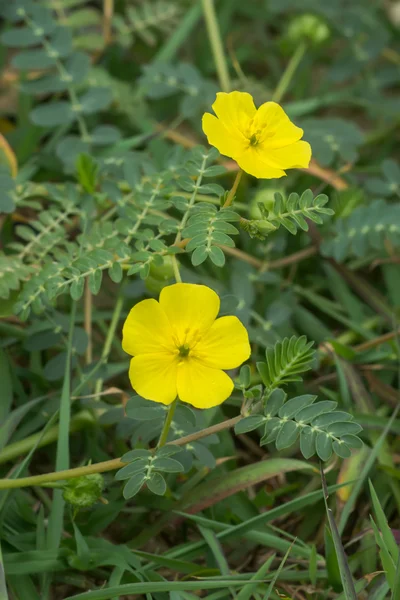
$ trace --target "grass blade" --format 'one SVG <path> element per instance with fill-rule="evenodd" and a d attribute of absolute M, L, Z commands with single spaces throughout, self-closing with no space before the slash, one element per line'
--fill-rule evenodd
<path fill-rule="evenodd" d="M 1 544 L 0 545 L 0 600 L 8 600 L 7 587 L 6 589 L 5 573 L 3 561 L 2 557 Z"/>
<path fill-rule="evenodd" d="M 397 415 L 400 405 L 393 413 L 382 433 L 379 437 L 371 451 L 369 456 L 363 467 L 359 477 L 355 484 L 348 500 L 344 507 L 339 521 L 338 528 L 339 532 L 342 533 L 345 527 L 349 517 L 354 508 L 357 498 L 366 479 L 376 460 L 391 426 Z"/>
<path fill-rule="evenodd" d="M 236 600 L 249 600 L 254 597 L 253 593 L 256 589 L 259 581 L 263 579 L 268 572 L 272 563 L 275 558 L 275 554 L 267 559 L 261 566 L 258 571 L 254 574 L 249 583 L 245 585 L 236 597 Z M 272 583 L 276 580 L 276 578 L 280 572 L 281 568 L 280 566 L 277 572 Z M 284 559 L 281 564 L 285 561 L 289 551 L 286 554 Z"/>
<path fill-rule="evenodd" d="M 350 570 L 345 552 L 343 547 L 338 529 L 331 510 L 328 506 L 327 500 L 329 497 L 325 476 L 321 464 L 321 476 L 324 493 L 324 499 L 328 520 L 337 557 L 343 589 L 346 600 L 357 600 L 357 596 L 352 575 Z"/>

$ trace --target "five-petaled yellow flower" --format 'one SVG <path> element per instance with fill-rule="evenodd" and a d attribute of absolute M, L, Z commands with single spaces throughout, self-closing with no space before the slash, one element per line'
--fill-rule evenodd
<path fill-rule="evenodd" d="M 132 356 L 129 373 L 131 384 L 138 394 L 147 399 L 166 404 L 172 403 L 176 397 L 198 408 L 209 408 L 220 404 L 230 396 L 234 387 L 231 378 L 223 371 L 237 367 L 250 357 L 250 347 L 247 331 L 236 316 L 225 316 L 216 318 L 220 308 L 219 296 L 207 286 L 184 283 L 178 283 L 162 289 L 158 302 L 153 299 L 147 299 L 140 302 L 131 309 L 123 327 L 123 349 Z"/>
<path fill-rule="evenodd" d="M 219 93 L 212 107 L 217 117 L 205 112 L 202 122 L 203 130 L 207 137 L 210 145 L 214 146 L 224 155 L 233 158 L 244 171 L 258 178 L 279 178 L 286 175 L 285 169 L 294 168 L 307 168 L 311 158 L 311 147 L 306 141 L 300 141 L 303 135 L 303 130 L 292 123 L 280 105 L 274 102 L 266 102 L 256 109 L 251 95 L 243 92 L 234 91 L 230 93 Z"/>

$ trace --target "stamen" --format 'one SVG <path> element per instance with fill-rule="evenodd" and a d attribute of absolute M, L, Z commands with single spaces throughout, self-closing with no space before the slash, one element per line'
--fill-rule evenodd
<path fill-rule="evenodd" d="M 189 355 L 190 349 L 188 345 L 186 344 L 185 344 L 179 347 L 179 356 L 183 357 L 187 357 Z"/>
<path fill-rule="evenodd" d="M 258 139 L 256 134 L 253 134 L 250 138 L 250 145 L 253 146 L 257 145 L 258 143 Z"/>

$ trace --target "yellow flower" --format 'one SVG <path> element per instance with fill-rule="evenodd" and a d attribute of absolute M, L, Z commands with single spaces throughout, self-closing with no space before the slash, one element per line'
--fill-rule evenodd
<path fill-rule="evenodd" d="M 147 399 L 169 405 L 177 398 L 198 408 L 209 408 L 220 404 L 230 396 L 234 387 L 231 379 L 222 369 L 232 369 L 242 364 L 250 355 L 250 347 L 247 331 L 236 316 L 227 316 L 216 318 L 220 308 L 219 296 L 207 286 L 183 283 L 179 283 L 163 288 L 158 302 L 153 299 L 147 299 L 140 302 L 131 309 L 123 327 L 123 350 L 133 356 L 130 365 L 129 375 L 132 386 L 139 395 Z"/>
<path fill-rule="evenodd" d="M 203 130 L 207 137 L 210 145 L 214 146 L 224 155 L 233 158 L 244 171 L 258 178 L 279 178 L 286 175 L 285 169 L 294 168 L 307 168 L 311 158 L 311 147 L 306 141 L 300 141 L 304 131 L 293 124 L 280 106 L 274 102 L 266 102 L 256 109 L 251 95 L 243 92 L 234 91 L 230 93 L 219 92 L 212 108 L 217 116 L 205 113 L 202 120 Z"/>

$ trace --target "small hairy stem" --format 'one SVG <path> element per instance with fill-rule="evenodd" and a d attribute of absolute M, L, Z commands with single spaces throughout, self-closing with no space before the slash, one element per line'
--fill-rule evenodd
<path fill-rule="evenodd" d="M 121 287 L 114 309 L 107 335 L 105 340 L 100 362 L 103 364 L 106 362 L 110 353 L 112 344 L 123 307 L 124 299 Z M 101 391 L 103 383 L 103 379 L 97 379 L 95 386 L 95 395 L 97 398 Z"/>
<path fill-rule="evenodd" d="M 177 397 L 172 403 L 169 408 L 159 440 L 156 448 L 160 448 L 165 445 L 173 418 L 176 408 L 178 401 Z"/>
<path fill-rule="evenodd" d="M 104 42 L 106 46 L 110 44 L 112 40 L 112 21 L 114 9 L 114 0 L 104 0 L 103 5 L 103 36 Z"/>
<path fill-rule="evenodd" d="M 231 88 L 229 73 L 226 58 L 223 47 L 219 26 L 214 4 L 214 0 L 202 0 L 203 12 L 206 23 L 207 31 L 212 50 L 214 60 L 219 82 L 222 90 L 225 92 L 229 92 Z"/>
<path fill-rule="evenodd" d="M 36 444 L 38 442 L 37 449 L 55 442 L 58 438 L 59 434 L 59 424 L 52 426 L 43 436 L 42 432 L 36 433 L 25 438 L 17 441 L 6 446 L 0 453 L 0 464 L 2 464 L 15 459 L 29 452 Z M 94 424 L 96 420 L 94 416 L 86 409 L 81 411 L 71 418 L 69 433 L 74 433 Z"/>
<path fill-rule="evenodd" d="M 86 364 L 90 364 L 93 358 L 92 351 L 92 294 L 89 287 L 88 278 L 85 282 L 84 305 L 84 328 L 86 333 L 88 337 L 88 343 L 85 356 L 86 360 Z"/>
<path fill-rule="evenodd" d="M 238 187 L 243 173 L 244 172 L 240 169 L 237 173 L 232 187 L 229 193 L 223 206 L 223 208 L 225 208 L 229 207 L 232 203 Z"/>
<path fill-rule="evenodd" d="M 119 469 L 125 465 L 120 458 L 110 460 L 72 469 L 34 476 L 17 479 L 6 479 L 0 480 L 0 489 L 6 489 L 26 487 L 35 485 L 38 486 L 51 482 L 60 481 L 87 475 L 94 473 L 101 473 Z M 181 446 L 233 427 L 242 419 L 241 415 L 236 417 L 229 419 L 198 432 L 177 439 L 169 443 L 176 445 Z"/>
<path fill-rule="evenodd" d="M 272 100 L 276 102 L 280 102 L 290 84 L 295 72 L 305 53 L 307 47 L 305 42 L 302 42 L 297 48 L 290 60 L 278 84 L 272 97 Z"/>
<path fill-rule="evenodd" d="M 178 283 L 182 283 L 182 279 L 180 274 L 178 262 L 175 255 L 173 255 L 172 262 L 173 269 L 176 282 Z"/>

